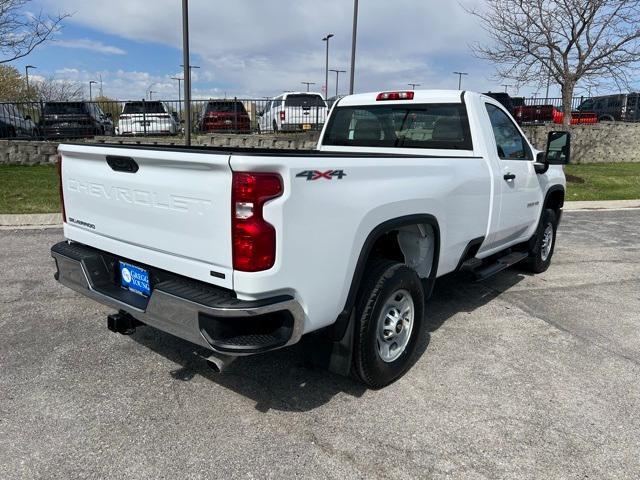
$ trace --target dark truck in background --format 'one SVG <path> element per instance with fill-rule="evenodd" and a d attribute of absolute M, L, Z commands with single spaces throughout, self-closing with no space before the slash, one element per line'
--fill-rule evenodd
<path fill-rule="evenodd" d="M 594 97 L 588 99 L 581 103 L 577 110 L 580 112 L 591 112 L 595 113 L 599 121 L 613 121 L 636 122 L 640 122 L 640 93 L 634 91 L 634 93 L 610 95 Z"/>
<path fill-rule="evenodd" d="M 46 138 L 56 137 L 61 138 L 73 138 L 92 137 L 98 135 L 114 135 L 114 126 L 109 114 L 105 114 L 97 104 L 92 102 L 79 101 L 77 102 L 49 102 L 45 103 L 40 121 L 40 133 Z"/>

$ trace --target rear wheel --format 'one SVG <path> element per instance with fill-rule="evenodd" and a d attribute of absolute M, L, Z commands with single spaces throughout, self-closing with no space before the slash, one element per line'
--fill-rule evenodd
<path fill-rule="evenodd" d="M 365 384 L 373 388 L 381 388 L 400 378 L 415 362 L 419 345 L 425 334 L 424 309 L 425 298 L 421 282 L 416 272 L 403 264 L 387 260 L 377 260 L 369 267 L 356 307 L 356 322 L 354 346 L 354 374 Z"/>
<path fill-rule="evenodd" d="M 545 271 L 549 268 L 554 251 L 557 227 L 557 216 L 554 210 L 549 209 L 545 209 L 542 214 L 536 235 L 535 244 L 529 253 L 529 257 L 524 265 L 526 269 L 534 273 L 541 273 Z"/>

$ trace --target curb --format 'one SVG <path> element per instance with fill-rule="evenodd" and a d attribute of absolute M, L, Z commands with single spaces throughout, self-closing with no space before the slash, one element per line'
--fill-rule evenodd
<path fill-rule="evenodd" d="M 4 229 L 9 229 L 14 228 L 18 229 L 23 228 L 41 228 L 62 227 L 62 215 L 59 213 L 51 213 L 49 214 L 0 214 L 0 227 L 4 227 Z"/>
<path fill-rule="evenodd" d="M 563 209 L 565 211 L 585 211 L 608 210 L 615 210 L 636 209 L 640 209 L 640 200 L 617 200 L 613 201 L 565 201 Z"/>

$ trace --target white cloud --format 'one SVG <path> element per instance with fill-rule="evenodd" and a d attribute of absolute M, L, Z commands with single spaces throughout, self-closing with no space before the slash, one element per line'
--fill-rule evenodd
<path fill-rule="evenodd" d="M 117 47 L 107 45 L 99 41 L 95 41 L 88 39 L 72 39 L 70 40 L 57 40 L 51 45 L 67 48 L 87 50 L 109 55 L 126 55 L 127 52 Z"/>
<path fill-rule="evenodd" d="M 194 92 L 217 94 L 226 90 L 229 95 L 248 96 L 272 95 L 287 90 L 306 88 L 299 82 L 314 81 L 318 91 L 324 82 L 325 45 L 320 39 L 328 32 L 334 33 L 330 46 L 330 68 L 349 69 L 352 13 L 353 3 L 349 0 L 268 0 L 240 0 L 233 2 L 212 2 L 208 0 L 190 0 L 191 51 L 194 61 L 203 68 L 193 71 Z M 457 82 L 451 71 L 461 69 L 472 73 L 465 81 L 468 87 L 479 90 L 490 88 L 491 66 L 474 59 L 468 51 L 468 44 L 487 37 L 473 17 L 464 12 L 457 1 L 439 0 L 368 0 L 360 3 L 356 88 L 361 91 L 404 86 L 409 82 L 417 82 L 427 87 L 457 87 Z M 139 0 L 112 0 L 108 2 L 87 2 L 83 0 L 40 0 L 54 11 L 76 11 L 69 21 L 102 32 L 146 44 L 153 50 L 155 43 L 182 49 L 181 3 L 174 0 L 157 0 L 152 3 Z M 329 85 L 329 95 L 334 93 L 336 75 L 331 75 Z M 342 93 L 348 82 L 346 75 L 341 75 Z M 466 4 L 482 5 L 482 0 L 465 0 Z M 131 85 L 130 96 L 142 93 Z M 199 81 L 213 86 L 203 90 Z"/>

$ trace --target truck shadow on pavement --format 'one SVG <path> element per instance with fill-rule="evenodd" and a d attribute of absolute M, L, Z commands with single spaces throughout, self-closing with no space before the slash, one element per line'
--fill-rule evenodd
<path fill-rule="evenodd" d="M 205 349 L 155 329 L 143 327 L 137 330 L 130 338 L 136 342 L 163 356 L 179 366 L 169 372 L 175 381 L 191 381 L 197 376 L 203 377 L 224 388 L 256 401 L 256 410 L 266 412 L 272 409 L 280 411 L 303 412 L 313 410 L 326 404 L 341 393 L 360 398 L 368 389 L 351 378 L 332 374 L 324 368 L 313 365 L 309 353 L 308 342 L 303 341 L 289 348 L 264 354 L 240 358 L 234 362 L 222 373 L 215 373 L 200 355 L 206 355 Z M 477 283 L 467 274 L 459 273 L 448 275 L 438 280 L 434 294 L 427 304 L 427 336 L 419 347 L 418 363 L 428 349 L 432 334 L 450 318 L 460 313 L 470 314 L 525 278 L 523 273 L 512 268 L 483 283 Z"/>

